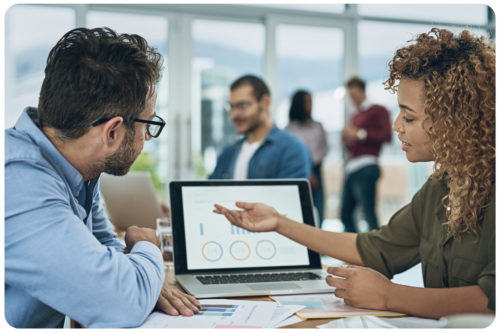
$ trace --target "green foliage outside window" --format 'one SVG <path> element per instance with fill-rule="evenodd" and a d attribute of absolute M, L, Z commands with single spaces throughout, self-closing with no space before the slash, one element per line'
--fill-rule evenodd
<path fill-rule="evenodd" d="M 146 172 L 150 173 L 150 177 L 152 181 L 154 187 L 159 199 L 162 200 L 162 184 L 158 175 L 156 171 L 157 166 L 157 162 L 150 154 L 146 152 L 142 152 L 135 161 L 131 167 L 130 172 Z"/>

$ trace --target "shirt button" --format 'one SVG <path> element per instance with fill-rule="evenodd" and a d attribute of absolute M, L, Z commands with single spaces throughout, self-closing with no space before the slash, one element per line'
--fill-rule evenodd
<path fill-rule="evenodd" d="M 448 248 L 452 247 L 451 246 L 450 243 L 447 243 L 445 247 Z"/>

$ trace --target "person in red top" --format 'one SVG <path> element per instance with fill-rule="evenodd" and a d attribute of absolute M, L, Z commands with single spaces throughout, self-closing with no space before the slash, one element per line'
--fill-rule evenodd
<path fill-rule="evenodd" d="M 391 125 L 388 112 L 384 107 L 370 103 L 366 98 L 365 87 L 365 82 L 359 78 L 353 77 L 347 83 L 348 93 L 357 110 L 352 119 L 351 123 L 345 127 L 342 133 L 342 141 L 347 151 L 348 156 L 344 169 L 345 182 L 342 196 L 341 219 L 345 227 L 345 232 L 356 232 L 356 224 L 353 218 L 353 213 L 357 205 L 361 205 L 365 219 L 369 226 L 370 230 L 378 228 L 378 223 L 375 211 L 375 205 L 376 183 L 380 175 L 380 169 L 378 165 L 378 159 L 383 143 L 391 141 Z"/>

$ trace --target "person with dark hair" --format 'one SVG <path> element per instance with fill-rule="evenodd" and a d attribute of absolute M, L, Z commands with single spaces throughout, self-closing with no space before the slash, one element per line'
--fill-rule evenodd
<path fill-rule="evenodd" d="M 98 190 L 100 174 L 125 175 L 143 148 L 144 142 L 160 135 L 165 123 L 155 112 L 157 92 L 156 85 L 160 81 L 164 58 L 139 35 L 119 34 L 108 28 L 87 29 L 77 28 L 66 33 L 51 50 L 48 57 L 38 108 L 28 107 L 23 111 L 15 126 L 5 131 L 5 318 L 10 325 L 17 328 L 49 328 L 62 327 L 65 315 L 88 327 L 138 327 L 155 307 L 172 315 L 192 315 L 200 305 L 193 297 L 179 292 L 164 283 L 164 265 L 158 237 L 153 229 L 131 227 L 126 231 L 124 247 L 118 240 L 104 211 Z"/>
<path fill-rule="evenodd" d="M 279 129 L 272 120 L 269 112 L 271 101 L 270 92 L 264 81 L 257 77 L 250 75 L 246 75 L 236 80 L 230 87 L 230 94 L 226 109 L 234 124 L 236 131 L 244 136 L 242 138 L 224 148 L 217 161 L 217 165 L 209 179 L 254 179 L 309 178 L 312 163 L 308 149 L 303 141 L 293 134 Z"/>
<path fill-rule="evenodd" d="M 309 178 L 311 185 L 314 204 L 318 211 L 320 224 L 323 220 L 324 210 L 324 198 L 321 171 L 322 162 L 328 151 L 328 145 L 325 131 L 320 123 L 311 119 L 312 105 L 312 97 L 310 93 L 304 90 L 300 90 L 294 93 L 289 113 L 289 118 L 290 122 L 284 129 L 291 132 L 304 140 L 312 156 L 312 172 Z"/>
<path fill-rule="evenodd" d="M 214 213 L 223 214 L 233 224 L 252 232 L 275 231 L 315 251 L 352 264 L 348 266 L 327 268 L 326 283 L 334 288 L 334 294 L 348 305 L 364 309 L 387 310 L 420 317 L 438 319 L 445 316 L 469 314 L 495 314 L 496 308 L 496 219 L 495 215 L 496 153 L 495 135 L 496 131 L 496 57 L 495 44 L 485 36 L 478 37 L 465 30 L 457 34 L 445 29 L 433 28 L 430 32 L 418 35 L 413 43 L 398 50 L 389 64 L 389 77 L 385 84 L 387 89 L 397 93 L 399 113 L 392 127 L 401 142 L 401 148 L 410 162 L 434 162 L 434 172 L 409 203 L 394 214 L 388 223 L 375 230 L 361 233 L 339 233 L 326 231 L 293 221 L 265 204 L 237 202 L 238 210 L 229 210 L 219 205 L 215 206 Z M 394 276 L 409 269 L 421 262 L 424 288 L 401 285 L 390 281 Z"/>
<path fill-rule="evenodd" d="M 389 113 L 383 106 L 370 103 L 366 97 L 365 88 L 365 82 L 359 78 L 353 77 L 346 83 L 349 96 L 357 110 L 351 120 L 350 124 L 345 127 L 342 133 L 342 141 L 347 152 L 347 160 L 344 167 L 344 185 L 341 202 L 341 219 L 345 227 L 345 232 L 357 232 L 357 225 L 353 217 L 356 206 L 360 205 L 366 221 L 370 230 L 378 228 L 378 223 L 375 211 L 376 193 L 376 183 L 380 176 L 380 169 L 378 163 L 378 159 L 383 143 L 391 141 L 391 135 Z"/>

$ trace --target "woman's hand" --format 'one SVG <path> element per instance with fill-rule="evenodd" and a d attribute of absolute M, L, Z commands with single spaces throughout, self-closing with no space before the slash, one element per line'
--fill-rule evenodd
<path fill-rule="evenodd" d="M 342 298 L 347 305 L 359 308 L 382 310 L 389 310 L 387 307 L 387 300 L 392 288 L 394 285 L 389 279 L 382 274 L 370 268 L 352 265 L 351 266 L 335 267 L 328 267 L 326 272 L 346 279 L 335 278 L 329 275 L 326 279 L 327 284 L 337 288 L 334 293 L 337 297 Z"/>
<path fill-rule="evenodd" d="M 220 205 L 216 204 L 213 212 L 215 213 L 224 215 L 232 224 L 252 232 L 275 231 L 278 229 L 279 223 L 279 217 L 281 216 L 274 208 L 261 203 L 256 203 L 236 202 L 236 207 L 243 209 L 243 211 L 237 210 L 230 210 Z"/>
<path fill-rule="evenodd" d="M 315 173 L 311 173 L 309 179 L 311 186 L 312 190 L 315 190 L 319 188 L 320 186 L 319 180 Z"/>

